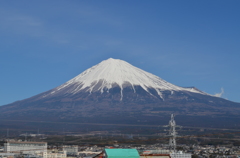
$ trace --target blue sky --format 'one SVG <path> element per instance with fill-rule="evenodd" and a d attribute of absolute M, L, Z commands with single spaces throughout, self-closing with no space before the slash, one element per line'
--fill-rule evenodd
<path fill-rule="evenodd" d="M 27 98 L 61 85 L 90 67 L 110 57 L 124 60 L 144 70 L 152 73 L 173 84 L 185 87 L 194 86 L 201 90 L 214 95 L 224 89 L 222 97 L 240 103 L 240 61 L 240 0 L 225 1 L 215 0 L 181 0 L 153 0 L 149 1 L 145 0 L 89 0 L 85 1 L 71 0 L 43 0 L 39 1 L 21 0 L 12 1 L 0 1 L 0 73 L 1 77 L 0 84 L 0 106 Z"/>

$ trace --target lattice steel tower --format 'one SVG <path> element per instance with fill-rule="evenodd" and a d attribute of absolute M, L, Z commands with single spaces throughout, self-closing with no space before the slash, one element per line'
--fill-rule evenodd
<path fill-rule="evenodd" d="M 169 137 L 170 135 L 169 142 L 169 146 L 170 150 L 175 152 L 176 150 L 176 137 L 177 133 L 175 127 L 176 129 L 176 123 L 174 119 L 174 115 L 172 113 L 171 116 L 171 120 L 169 122 L 169 128 L 170 126 L 169 133 Z"/>
<path fill-rule="evenodd" d="M 171 115 L 171 120 L 169 121 L 169 125 L 166 126 L 171 128 L 169 128 L 169 136 L 168 134 L 169 138 L 169 148 L 171 152 L 172 150 L 175 154 L 176 150 L 176 138 L 177 136 L 176 127 L 182 127 L 177 125 L 176 124 L 176 123 L 174 119 L 174 115 L 172 113 Z"/>

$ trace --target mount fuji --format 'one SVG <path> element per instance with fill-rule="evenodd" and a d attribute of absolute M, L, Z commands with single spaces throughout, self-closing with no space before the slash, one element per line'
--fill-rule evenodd
<path fill-rule="evenodd" d="M 172 84 L 152 74 L 135 67 L 128 63 L 122 60 L 109 58 L 108 60 L 105 60 L 98 64 L 88 69 L 79 75 L 62 85 L 46 93 L 43 97 L 49 97 L 58 95 L 67 94 L 73 95 L 82 92 L 86 92 L 90 94 L 97 92 L 101 92 L 101 94 L 105 92 L 109 93 L 109 90 L 115 87 L 120 88 L 120 101 L 122 101 L 124 95 L 123 90 L 128 87 L 131 89 L 133 93 L 137 93 L 135 87 L 138 86 L 150 95 L 154 95 L 149 91 L 154 89 L 154 93 L 159 94 L 155 97 L 160 97 L 163 101 L 164 99 L 163 95 L 160 91 L 165 91 L 167 90 L 172 92 L 170 93 L 174 93 L 174 91 L 184 91 L 202 94 L 209 95 L 195 88 L 183 88 Z"/>
<path fill-rule="evenodd" d="M 178 115 L 182 120 L 182 124 L 186 124 L 190 125 L 194 123 L 198 120 L 199 124 L 209 124 L 209 121 L 203 123 L 203 120 L 217 118 L 214 120 L 223 120 L 227 118 L 238 118 L 240 111 L 240 103 L 236 103 L 225 99 L 208 94 L 194 87 L 186 88 L 174 85 L 164 80 L 159 77 L 140 69 L 122 60 L 110 58 L 86 70 L 77 76 L 63 84 L 55 88 L 32 97 L 6 105 L 0 107 L 0 118 L 8 119 L 12 119 L 44 121 L 48 120 L 55 121 L 62 121 L 108 123 L 140 123 L 146 122 L 154 124 L 158 123 L 171 113 Z M 221 121 L 213 123 L 221 125 Z"/>

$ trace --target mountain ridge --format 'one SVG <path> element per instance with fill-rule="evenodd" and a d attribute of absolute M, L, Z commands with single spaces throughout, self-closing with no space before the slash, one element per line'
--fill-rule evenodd
<path fill-rule="evenodd" d="M 168 117 L 172 113 L 181 116 L 181 118 L 188 117 L 197 117 L 203 120 L 207 117 L 219 124 L 220 119 L 234 116 L 234 119 L 240 115 L 240 103 L 235 103 L 203 92 L 194 87 L 189 88 L 185 88 L 174 85 L 164 80 L 159 77 L 135 67 L 125 61 L 110 58 L 86 70 L 77 76 L 63 84 L 57 87 L 29 98 L 6 105 L 0 107 L 0 118 L 9 119 L 39 120 L 40 121 L 51 120 L 60 121 L 69 120 L 75 122 L 88 121 L 93 120 L 97 122 L 101 120 L 107 121 L 111 121 L 115 120 L 119 122 L 124 121 L 137 123 L 139 119 L 150 123 L 156 122 L 155 118 L 159 118 L 159 124 L 164 116 Z M 192 120 L 188 120 L 189 125 L 195 124 Z"/>

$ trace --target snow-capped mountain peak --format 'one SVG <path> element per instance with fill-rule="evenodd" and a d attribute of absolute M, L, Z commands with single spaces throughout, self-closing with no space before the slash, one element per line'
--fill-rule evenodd
<path fill-rule="evenodd" d="M 163 99 L 161 91 L 167 90 L 174 91 L 188 91 L 196 93 L 207 94 L 194 88 L 185 88 L 174 85 L 164 80 L 157 76 L 140 69 L 122 60 L 118 59 L 108 58 L 110 59 L 105 60 L 94 66 L 86 70 L 79 75 L 60 86 L 54 89 L 50 94 L 58 93 L 64 89 L 68 89 L 66 93 L 72 93 L 74 94 L 82 90 L 89 91 L 87 92 L 91 93 L 95 91 L 99 91 L 104 92 L 104 90 L 108 90 L 118 85 L 121 89 L 121 100 L 124 94 L 122 92 L 123 88 L 127 86 L 131 86 L 134 92 L 135 92 L 134 86 L 140 86 L 146 91 L 151 94 L 148 89 L 155 89 L 159 96 Z"/>

